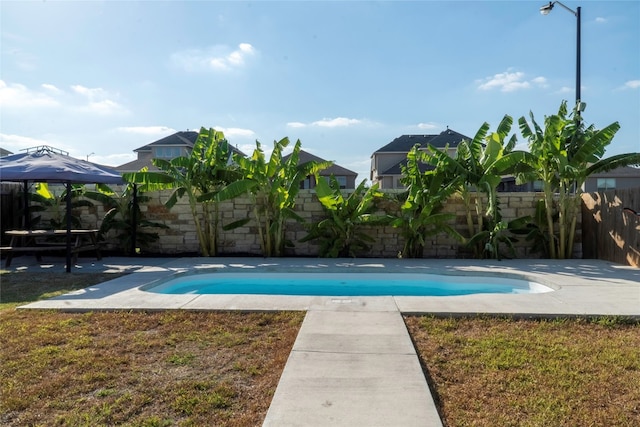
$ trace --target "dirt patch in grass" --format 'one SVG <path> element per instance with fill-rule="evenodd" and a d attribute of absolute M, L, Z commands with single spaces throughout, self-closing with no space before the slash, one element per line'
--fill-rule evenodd
<path fill-rule="evenodd" d="M 121 425 L 138 426 L 203 425 L 240 426 L 261 425 L 304 316 L 303 312 L 248 313 L 167 311 L 150 313 L 130 312 L 62 313 L 50 311 L 15 310 L 13 306 L 40 298 L 42 291 L 22 289 L 35 283 L 27 275 L 11 278 L 14 273 L 0 275 L 3 292 L 12 287 L 13 301 L 0 312 L 0 396 L 0 425 L 14 426 L 31 425 Z M 44 294 L 56 294 L 54 282 L 59 280 L 58 288 L 69 289 L 70 275 L 50 275 Z M 102 275 L 77 274 L 84 287 L 105 279 Z"/>
<path fill-rule="evenodd" d="M 619 319 L 577 320 L 562 320 L 548 321 L 477 318 L 454 318 L 444 319 L 421 316 L 407 316 L 406 322 L 431 383 L 441 413 L 447 426 L 640 426 L 640 324 Z"/>

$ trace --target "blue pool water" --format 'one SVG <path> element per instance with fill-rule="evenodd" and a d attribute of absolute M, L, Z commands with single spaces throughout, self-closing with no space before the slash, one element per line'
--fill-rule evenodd
<path fill-rule="evenodd" d="M 488 293 L 515 294 L 548 292 L 553 290 L 543 285 L 525 280 L 508 278 L 395 273 L 223 273 L 214 273 L 181 275 L 143 289 L 152 292 L 166 294 L 240 294 L 318 296 L 449 296 Z"/>

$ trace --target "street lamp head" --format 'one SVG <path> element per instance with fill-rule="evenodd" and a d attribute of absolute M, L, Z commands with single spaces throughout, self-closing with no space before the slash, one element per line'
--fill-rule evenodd
<path fill-rule="evenodd" d="M 553 9 L 554 5 L 555 2 L 549 2 L 549 4 L 547 5 L 542 6 L 540 9 L 540 13 L 543 15 L 548 15 L 551 11 Z"/>

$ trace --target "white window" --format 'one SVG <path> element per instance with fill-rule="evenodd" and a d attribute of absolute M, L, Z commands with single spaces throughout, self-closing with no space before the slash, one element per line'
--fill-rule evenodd
<path fill-rule="evenodd" d="M 597 190 L 599 191 L 603 191 L 613 189 L 617 188 L 616 187 L 616 179 L 614 178 L 597 178 Z"/>
<path fill-rule="evenodd" d="M 157 158 L 161 158 L 170 159 L 181 156 L 180 155 L 180 148 L 178 147 L 157 147 L 155 150 L 156 156 Z"/>

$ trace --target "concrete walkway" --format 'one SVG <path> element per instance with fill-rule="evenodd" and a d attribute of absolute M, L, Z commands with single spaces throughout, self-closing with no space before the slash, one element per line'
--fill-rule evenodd
<path fill-rule="evenodd" d="M 342 305 L 340 311 L 310 310 L 306 316 L 282 375 L 265 420 L 263 426 L 283 427 L 302 426 L 423 426 L 442 426 L 440 419 L 421 368 L 420 363 L 400 313 L 390 298 L 384 302 L 390 311 L 379 311 L 382 307 L 364 308 L 348 304 Z"/>
<path fill-rule="evenodd" d="M 448 260 L 395 260 L 383 259 L 339 260 L 238 258 L 182 258 L 173 260 L 136 258 L 132 259 L 111 259 L 82 263 L 73 272 L 134 272 L 129 275 L 62 296 L 29 304 L 23 309 L 58 309 L 67 311 L 184 309 L 193 310 L 306 310 L 307 314 L 288 360 L 264 422 L 266 426 L 442 426 L 414 348 L 403 321 L 401 313 L 445 315 L 489 314 L 535 317 L 619 315 L 640 318 L 640 269 L 594 260 L 510 260 L 506 261 Z M 147 288 L 167 276 L 188 271 L 319 272 L 400 274 L 405 273 L 510 277 L 533 281 L 554 288 L 553 292 L 534 294 L 483 294 L 447 297 L 340 297 L 249 295 L 169 295 L 149 292 Z M 22 257 L 15 260 L 11 270 L 64 272 L 64 263 L 60 261 L 43 266 L 19 262 Z"/>

